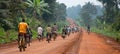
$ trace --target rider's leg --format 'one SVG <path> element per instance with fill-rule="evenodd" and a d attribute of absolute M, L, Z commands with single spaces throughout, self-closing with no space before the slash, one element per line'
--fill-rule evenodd
<path fill-rule="evenodd" d="M 20 42 L 19 44 L 20 38 L 20 32 L 18 35 L 18 41 L 17 39 L 18 43 L 19 48 L 20 46 Z"/>
<path fill-rule="evenodd" d="M 53 33 L 49 33 L 49 37 L 51 37 L 49 39 L 51 40 L 53 36 L 52 37 Z"/>
<path fill-rule="evenodd" d="M 32 35 L 30 35 L 30 44 L 32 41 Z"/>
<path fill-rule="evenodd" d="M 24 34 L 25 42 L 25 49 L 27 46 L 26 47 L 27 44 L 27 38 L 26 34 Z"/>
<path fill-rule="evenodd" d="M 29 34 L 29 44 L 31 40 L 31 36 Z"/>
<path fill-rule="evenodd" d="M 46 35 L 46 39 L 48 40 L 48 32 Z"/>
<path fill-rule="evenodd" d="M 42 41 L 44 37 L 44 34 L 43 32 L 41 38 L 42 36 Z"/>
<path fill-rule="evenodd" d="M 55 36 L 57 36 L 57 32 L 56 31 Z"/>

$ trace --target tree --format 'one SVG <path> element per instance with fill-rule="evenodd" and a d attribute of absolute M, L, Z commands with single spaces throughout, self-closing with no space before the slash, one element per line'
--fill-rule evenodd
<path fill-rule="evenodd" d="M 117 14 L 118 16 L 119 8 L 118 6 L 120 5 L 120 0 L 97 0 L 100 1 L 102 3 L 105 8 L 104 19 L 106 22 L 110 24 L 114 22 L 116 20 L 114 19 Z"/>
<path fill-rule="evenodd" d="M 34 1 L 30 0 L 27 0 L 26 4 L 28 4 L 28 6 L 32 8 L 33 12 L 33 17 L 34 15 L 36 19 L 38 14 L 39 15 L 41 16 L 43 13 L 43 11 L 48 12 L 50 12 L 44 7 L 48 7 L 48 4 L 43 1 L 45 0 L 32 0 Z"/>
<path fill-rule="evenodd" d="M 52 22 L 56 21 L 54 16 L 55 14 L 55 12 L 56 0 L 44 0 L 46 4 L 47 2 L 49 7 L 46 7 L 47 10 L 51 12 L 52 13 L 48 13 L 44 11 L 42 16 L 45 21 L 48 22 Z"/>
<path fill-rule="evenodd" d="M 7 28 L 4 27 L 7 26 L 9 28 L 10 26 L 8 26 L 9 24 L 13 24 L 13 26 L 15 26 L 15 29 L 17 29 L 18 20 L 17 19 L 18 19 L 18 16 L 20 16 L 21 15 L 21 11 L 23 11 L 25 9 L 25 5 L 24 2 L 22 0 L 11 0 L 9 1 L 9 0 L 2 1 L 0 2 L 0 8 L 1 10 L 0 10 L 0 18 L 2 19 L 0 21 L 1 21 L 0 23 L 1 23 L 3 28 L 5 28 L 5 31 L 6 29 L 8 30 Z M 3 26 L 4 24 L 5 26 Z M 4 22 L 4 23 L 3 23 Z M 2 23 L 3 23 L 3 24 Z"/>
<path fill-rule="evenodd" d="M 56 21 L 65 20 L 66 18 L 66 5 L 63 3 L 56 3 L 55 11 L 55 15 L 54 16 Z"/>
<path fill-rule="evenodd" d="M 76 5 L 78 6 L 74 6 L 67 8 L 66 14 L 67 12 L 67 16 L 75 19 L 75 18 L 79 18 L 80 17 L 79 13 L 81 9 L 81 5 Z"/>
<path fill-rule="evenodd" d="M 108 27 L 114 28 L 110 30 L 113 30 L 120 31 L 120 24 L 119 20 L 120 22 L 119 16 L 120 18 L 120 11 L 119 7 L 120 3 L 120 0 L 97 0 L 100 1 L 102 3 L 105 8 L 104 15 L 103 19 L 104 19 L 105 22 L 109 25 L 111 25 Z"/>
<path fill-rule="evenodd" d="M 84 24 L 87 25 L 91 24 L 92 22 L 92 16 L 96 14 L 97 12 L 96 6 L 89 2 L 87 3 L 81 8 L 80 15 L 83 20 Z"/>

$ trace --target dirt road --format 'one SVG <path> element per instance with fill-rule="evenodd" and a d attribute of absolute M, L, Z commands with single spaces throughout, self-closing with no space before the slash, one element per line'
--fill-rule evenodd
<path fill-rule="evenodd" d="M 119 51 L 120 45 L 116 43 L 112 40 L 108 38 L 104 38 L 104 37 L 95 33 L 90 33 L 90 35 L 88 35 L 88 34 L 85 30 L 82 37 L 82 40 L 80 44 L 79 53 L 77 54 L 120 54 L 120 49 Z M 112 44 L 112 45 L 111 46 L 111 44 Z"/>
<path fill-rule="evenodd" d="M 19 52 L 19 48 L 18 50 L 17 45 L 14 45 L 10 47 L 9 46 L 1 47 L 0 48 L 0 54 L 120 54 L 120 52 L 117 48 L 119 47 L 112 47 L 114 46 L 112 45 L 117 46 L 119 45 L 114 45 L 115 44 L 111 45 L 109 44 L 110 42 L 108 43 L 105 39 L 98 36 L 98 34 L 92 33 L 91 32 L 89 36 L 86 32 L 85 30 L 82 35 L 81 37 L 80 33 L 76 33 L 72 34 L 64 40 L 59 36 L 56 41 L 52 41 L 49 43 L 48 44 L 45 40 L 40 42 L 37 40 L 33 41 L 31 45 L 32 46 L 27 47 L 26 51 L 24 52 Z"/>
<path fill-rule="evenodd" d="M 27 47 L 25 52 L 19 52 L 18 46 L 15 42 L 14 44 L 0 45 L 0 54 L 120 54 L 120 44 L 119 44 L 114 41 L 99 34 L 94 33 L 90 33 L 89 36 L 85 30 L 81 33 L 80 32 L 76 33 L 73 33 L 68 37 L 64 40 L 60 37 L 62 36 L 58 36 L 56 40 L 57 41 L 52 41 L 49 43 L 45 40 L 40 42 L 37 40 L 34 41 L 30 44 L 32 45 Z M 70 22 L 73 27 L 75 24 L 75 22 L 71 19 L 68 18 L 68 22 Z"/>
<path fill-rule="evenodd" d="M 17 47 L 19 46 L 15 45 L 11 47 L 6 47 L 8 46 L 4 47 L 1 47 L 0 50 L 0 54 L 64 54 L 73 44 L 73 43 L 77 41 L 79 36 L 78 37 L 78 33 L 75 34 L 71 34 L 70 37 L 68 37 L 64 40 L 59 36 L 56 41 L 52 41 L 49 43 L 48 44 L 45 40 L 40 42 L 38 41 L 37 40 L 32 42 L 31 46 L 27 47 L 27 48 L 25 52 L 19 52 L 19 49 Z"/>

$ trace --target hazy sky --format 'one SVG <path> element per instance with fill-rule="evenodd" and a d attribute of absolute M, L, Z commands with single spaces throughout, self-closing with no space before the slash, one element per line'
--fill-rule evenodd
<path fill-rule="evenodd" d="M 57 0 L 57 2 L 62 3 L 66 3 L 64 4 L 68 7 L 75 6 L 79 4 L 83 6 L 85 3 L 85 2 L 89 2 L 89 1 L 96 5 L 102 5 L 99 1 L 95 0 Z"/>

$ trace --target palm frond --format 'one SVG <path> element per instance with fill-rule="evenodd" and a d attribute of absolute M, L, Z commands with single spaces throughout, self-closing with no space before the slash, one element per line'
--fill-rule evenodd
<path fill-rule="evenodd" d="M 27 0 L 27 2 L 24 2 L 30 7 L 34 6 L 33 5 L 33 2 L 31 0 Z"/>

